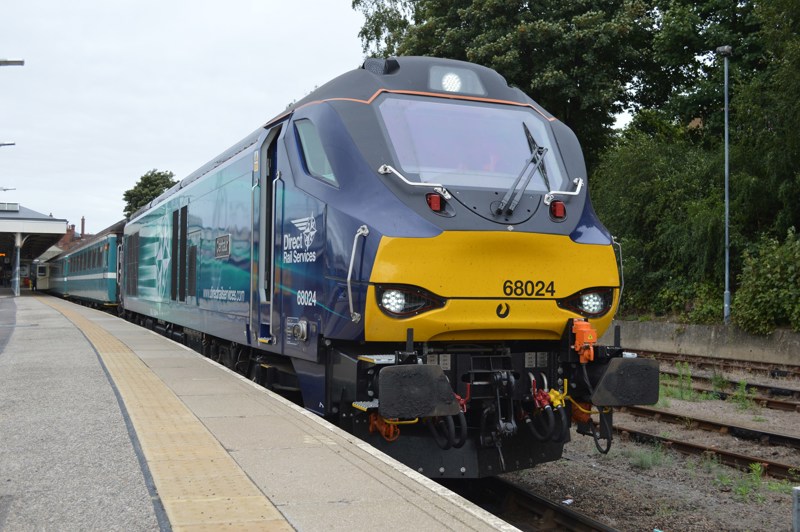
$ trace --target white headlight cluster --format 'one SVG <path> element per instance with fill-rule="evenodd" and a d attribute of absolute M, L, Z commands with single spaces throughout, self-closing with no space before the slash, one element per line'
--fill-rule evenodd
<path fill-rule="evenodd" d="M 597 288 L 590 288 L 562 299 L 557 300 L 558 306 L 581 315 L 587 318 L 597 318 L 603 316 L 612 309 L 614 300 L 614 288 L 608 287 L 599 287 Z"/>
<path fill-rule="evenodd" d="M 406 301 L 405 294 L 398 290 L 391 289 L 384 292 L 381 298 L 381 303 L 382 307 L 390 312 L 397 314 L 403 313 L 406 305 Z"/>
<path fill-rule="evenodd" d="M 470 68 L 462 68 L 449 65 L 434 65 L 430 68 L 429 75 L 429 88 L 436 91 L 443 91 L 454 93 L 485 96 L 487 93 L 477 73 Z"/>
<path fill-rule="evenodd" d="M 452 73 L 448 73 L 443 76 L 442 81 L 442 85 L 445 91 L 452 92 L 459 92 L 462 87 L 462 80 L 458 74 Z"/>
<path fill-rule="evenodd" d="M 377 302 L 382 311 L 386 314 L 394 318 L 405 318 L 417 315 L 423 312 L 443 307 L 445 303 L 445 300 L 421 288 L 412 286 L 390 286 L 386 287 L 378 285 L 376 289 Z"/>
<path fill-rule="evenodd" d="M 604 298 L 600 294 L 592 292 L 580 296 L 580 309 L 589 314 L 597 314 L 604 310 L 605 304 Z"/>

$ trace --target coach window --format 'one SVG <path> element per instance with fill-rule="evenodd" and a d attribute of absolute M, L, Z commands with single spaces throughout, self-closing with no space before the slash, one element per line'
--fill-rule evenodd
<path fill-rule="evenodd" d="M 300 142 L 305 166 L 308 173 L 313 176 L 331 184 L 338 186 L 334 173 L 323 147 L 321 140 L 314 124 L 310 121 L 306 119 L 302 119 L 295 122 L 296 129 Z"/>

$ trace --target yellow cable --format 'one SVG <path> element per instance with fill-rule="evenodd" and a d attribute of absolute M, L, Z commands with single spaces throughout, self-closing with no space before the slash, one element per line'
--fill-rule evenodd
<path fill-rule="evenodd" d="M 596 410 L 588 410 L 584 409 L 578 402 L 576 402 L 572 397 L 568 396 L 566 398 L 579 410 L 584 413 L 590 414 L 599 414 L 600 412 Z"/>
<path fill-rule="evenodd" d="M 419 422 L 419 418 L 415 418 L 412 420 L 391 420 L 383 417 L 383 421 L 387 424 L 392 425 L 407 425 L 414 424 Z"/>

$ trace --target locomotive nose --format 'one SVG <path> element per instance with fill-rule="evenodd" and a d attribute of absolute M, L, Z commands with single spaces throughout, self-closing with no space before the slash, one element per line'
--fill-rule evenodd
<path fill-rule="evenodd" d="M 404 341 L 408 328 L 413 328 L 416 341 L 521 339 L 556 340 L 561 338 L 567 320 L 578 317 L 589 318 L 600 335 L 609 326 L 618 297 L 619 279 L 613 250 L 608 246 L 578 244 L 566 236 L 531 233 L 452 231 L 430 238 L 402 238 L 382 237 L 371 276 L 366 305 L 365 336 L 368 341 Z M 515 260 L 508 260 L 512 251 Z"/>

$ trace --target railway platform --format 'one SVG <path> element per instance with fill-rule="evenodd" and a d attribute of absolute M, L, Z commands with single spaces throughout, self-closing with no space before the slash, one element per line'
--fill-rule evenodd
<path fill-rule="evenodd" d="M 508 524 L 303 409 L 170 340 L 108 314 L 27 290 L 15 298 L 9 289 L 0 289 L 0 530 L 483 530 L 516 530 Z"/>

